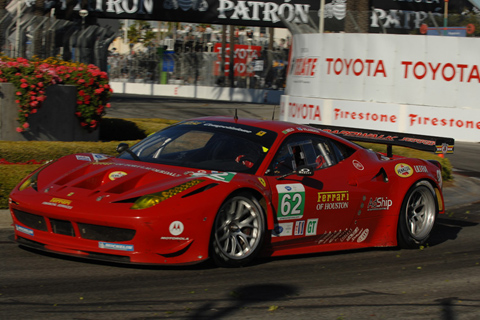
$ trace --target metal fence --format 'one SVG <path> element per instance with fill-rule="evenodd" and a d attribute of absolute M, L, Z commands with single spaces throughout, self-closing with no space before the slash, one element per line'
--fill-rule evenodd
<path fill-rule="evenodd" d="M 210 52 L 187 52 L 173 53 L 167 56 L 173 60 L 166 62 L 163 55 L 155 52 L 138 53 L 122 55 L 118 54 L 113 54 L 108 57 L 108 71 L 111 81 L 172 84 L 185 85 L 212 86 L 231 86 L 229 77 L 221 74 L 220 69 L 221 60 L 218 53 Z M 288 56 L 288 50 L 263 50 L 260 59 L 250 61 L 247 67 L 251 72 L 247 72 L 242 76 L 235 76 L 233 87 L 261 89 L 284 89 Z M 171 71 L 164 71 L 167 62 Z"/>
<path fill-rule="evenodd" d="M 258 57 L 250 59 L 245 63 L 248 72 L 231 78 L 221 70 L 222 60 L 217 53 L 212 52 L 213 41 L 204 34 L 189 39 L 192 43 L 186 43 L 186 37 L 176 40 L 172 50 L 168 56 L 158 48 L 121 55 L 109 53 L 108 48 L 118 33 L 106 27 L 91 25 L 86 26 L 78 21 L 69 21 L 48 17 L 34 16 L 30 13 L 22 13 L 0 10 L 0 49 L 2 53 L 11 57 L 22 57 L 31 58 L 35 56 L 41 59 L 53 56 L 59 56 L 66 60 L 70 60 L 97 65 L 102 70 L 108 71 L 111 80 L 116 81 L 209 86 L 230 86 L 242 88 L 271 89 L 284 89 L 288 64 L 288 49 L 271 45 L 266 37 L 252 38 L 241 36 L 237 39 L 239 45 L 259 45 L 262 49 Z M 444 35 L 445 31 L 442 27 L 445 23 L 451 26 L 470 26 L 461 30 L 467 37 L 480 37 L 480 10 L 475 10 L 458 14 L 450 14 L 446 22 L 442 14 L 422 13 L 404 17 L 395 12 L 384 11 L 375 9 L 370 11 L 348 11 L 342 19 L 337 19 L 335 10 L 330 15 L 328 10 L 325 16 L 325 32 L 361 32 L 419 34 L 419 33 Z M 318 26 L 286 24 L 292 33 L 318 32 Z M 460 32 L 456 29 L 451 32 Z"/>

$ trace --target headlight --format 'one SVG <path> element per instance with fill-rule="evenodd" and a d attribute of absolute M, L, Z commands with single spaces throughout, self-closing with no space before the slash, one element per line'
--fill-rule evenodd
<path fill-rule="evenodd" d="M 130 209 L 136 210 L 149 208 L 156 205 L 161 202 L 170 198 L 194 186 L 204 181 L 200 179 L 195 179 L 163 191 L 143 196 L 137 199 L 133 205 Z"/>
<path fill-rule="evenodd" d="M 26 179 L 18 188 L 19 191 L 22 191 L 30 187 L 31 187 L 36 191 L 38 191 L 37 186 L 37 182 L 39 173 L 48 166 L 53 163 L 53 161 L 49 161 L 49 162 L 42 166 L 43 167 L 38 168 L 36 172 Z"/>
<path fill-rule="evenodd" d="M 38 171 L 27 179 L 19 186 L 18 190 L 21 191 L 22 191 L 30 187 L 32 187 L 35 191 L 39 191 L 37 189 L 37 181 L 40 170 Z"/>

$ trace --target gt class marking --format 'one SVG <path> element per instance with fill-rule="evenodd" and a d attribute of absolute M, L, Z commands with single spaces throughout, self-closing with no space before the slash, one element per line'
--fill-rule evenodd
<path fill-rule="evenodd" d="M 277 217 L 279 221 L 280 220 L 299 219 L 303 217 L 305 197 L 305 187 L 301 184 L 285 184 L 283 185 L 278 185 L 276 186 L 279 198 Z"/>
<path fill-rule="evenodd" d="M 308 219 L 307 221 L 306 230 L 306 234 L 304 235 L 309 236 L 316 235 L 317 233 L 318 219 Z"/>
<path fill-rule="evenodd" d="M 395 171 L 398 176 L 405 178 L 412 176 L 413 172 L 413 170 L 411 166 L 407 164 L 403 163 L 400 163 L 395 166 Z"/>

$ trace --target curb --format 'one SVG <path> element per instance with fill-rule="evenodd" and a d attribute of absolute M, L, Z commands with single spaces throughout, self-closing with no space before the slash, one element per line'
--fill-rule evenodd
<path fill-rule="evenodd" d="M 480 179 L 472 177 L 468 177 L 463 175 L 454 173 L 454 180 L 453 185 L 444 188 L 444 197 L 446 210 L 456 208 L 470 204 L 474 202 L 480 201 Z M 7 229 L 12 228 L 12 218 L 8 209 L 0 209 L 0 229 Z"/>

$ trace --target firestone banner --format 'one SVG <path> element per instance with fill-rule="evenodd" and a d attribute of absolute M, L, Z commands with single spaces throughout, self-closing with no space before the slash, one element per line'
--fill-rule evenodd
<path fill-rule="evenodd" d="M 282 101 L 282 116 L 284 120 L 305 123 L 315 123 L 432 135 L 450 136 L 456 139 L 467 141 L 480 141 L 480 70 L 480 66 L 476 52 L 480 52 L 480 39 L 468 38 L 421 36 L 362 34 L 306 34 L 294 36 L 294 40 L 288 74 L 286 93 Z"/>

